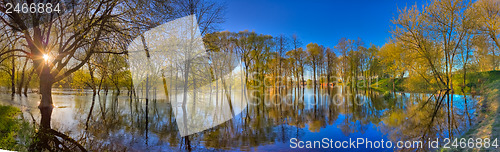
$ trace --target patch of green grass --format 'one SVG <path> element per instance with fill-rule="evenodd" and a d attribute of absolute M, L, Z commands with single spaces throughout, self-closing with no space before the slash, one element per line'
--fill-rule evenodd
<path fill-rule="evenodd" d="M 498 80 L 500 80 L 500 71 L 486 71 L 482 72 L 472 72 L 467 74 L 465 84 L 465 89 L 466 93 L 477 92 L 477 93 L 481 93 L 485 87 L 484 85 L 492 84 L 494 82 Z M 461 88 L 464 86 L 463 81 L 463 74 L 455 74 L 452 79 L 454 86 L 455 84 L 454 91 L 457 92 L 461 92 Z"/>
<path fill-rule="evenodd" d="M 18 118 L 22 113 L 18 108 L 10 106 L 4 106 L 0 105 L 0 149 L 12 150 L 21 151 L 26 151 L 26 148 L 29 143 L 24 141 L 29 141 L 31 137 L 33 130 L 28 122 L 18 119 Z"/>
<path fill-rule="evenodd" d="M 392 91 L 393 89 L 393 83 L 391 78 L 382 78 L 384 79 L 380 79 L 377 81 L 372 83 L 370 87 L 371 88 L 376 90 L 385 92 L 386 91 Z M 404 90 L 401 86 L 403 79 L 396 78 L 394 83 L 395 85 L 395 90 L 398 91 L 402 91 Z"/>
<path fill-rule="evenodd" d="M 16 108 L 8 106 L 0 106 L 0 149 L 12 149 L 16 146 L 16 142 L 15 138 L 14 138 L 19 127 L 19 124 L 16 118 L 20 111 Z"/>
<path fill-rule="evenodd" d="M 491 84 L 496 81 L 500 79 L 500 71 L 486 71 L 482 72 L 470 72 L 466 74 L 465 88 L 464 90 L 467 95 L 469 93 L 484 94 L 483 91 L 486 85 Z M 420 92 L 433 92 L 429 87 L 433 86 L 435 85 L 430 85 L 422 79 L 395 78 L 395 91 Z M 393 87 L 392 78 L 384 78 L 372 83 L 370 88 L 381 91 L 392 91 Z M 464 87 L 463 77 L 463 73 L 455 73 L 452 78 L 453 86 L 455 93 L 462 93 L 462 87 Z M 436 82 L 431 79 L 431 83 L 436 83 Z"/>

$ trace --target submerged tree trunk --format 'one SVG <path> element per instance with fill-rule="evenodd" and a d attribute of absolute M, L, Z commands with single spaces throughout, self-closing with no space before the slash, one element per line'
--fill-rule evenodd
<path fill-rule="evenodd" d="M 30 82 L 33 74 L 35 70 L 34 68 L 33 68 L 28 76 L 28 78 L 25 84 L 24 91 L 23 92 L 24 96 L 27 96 L 27 94 Z"/>
<path fill-rule="evenodd" d="M 85 125 L 85 131 L 88 131 L 89 126 L 89 122 L 90 118 L 91 118 L 95 103 L 96 93 L 97 92 L 93 92 L 92 99 L 92 101 L 88 116 L 87 117 Z"/>
<path fill-rule="evenodd" d="M 40 89 L 41 97 L 42 95 L 41 101 L 38 107 L 40 109 L 41 115 L 41 120 L 40 124 L 42 129 L 50 129 L 51 127 L 50 123 L 51 121 L 51 116 L 53 108 L 53 104 L 51 95 L 51 91 L 54 79 L 52 75 L 50 74 L 50 70 L 48 66 L 46 65 L 45 64 L 40 75 Z"/>
<path fill-rule="evenodd" d="M 18 87 L 17 94 L 20 96 L 22 93 L 22 89 L 24 85 L 25 72 L 26 66 L 28 62 L 28 59 L 26 59 L 23 66 L 21 73 L 21 77 L 18 80 Z"/>
<path fill-rule="evenodd" d="M 163 72 L 162 73 L 162 79 L 164 92 L 166 96 L 166 100 L 169 101 L 170 101 L 169 98 L 168 89 L 166 79 Z M 170 79 L 172 79 L 171 77 Z"/>
<path fill-rule="evenodd" d="M 12 94 L 10 95 L 14 96 L 15 94 L 15 59 L 16 58 L 12 57 L 11 64 L 12 64 L 11 73 L 11 90 Z"/>
<path fill-rule="evenodd" d="M 393 92 L 395 92 L 395 85 L 396 73 L 394 72 L 392 80 L 392 86 L 393 90 L 392 88 Z"/>
<path fill-rule="evenodd" d="M 316 81 L 316 67 L 314 63 L 313 64 L 313 76 L 314 82 L 313 83 L 313 87 L 316 88 L 316 84 L 317 86 Z"/>
<path fill-rule="evenodd" d="M 190 61 L 187 61 L 185 65 L 184 80 L 184 88 L 183 93 L 184 91 L 183 98 L 182 107 L 186 107 L 187 100 L 188 88 L 189 79 L 190 65 Z M 183 114 L 185 114 L 184 112 Z"/>

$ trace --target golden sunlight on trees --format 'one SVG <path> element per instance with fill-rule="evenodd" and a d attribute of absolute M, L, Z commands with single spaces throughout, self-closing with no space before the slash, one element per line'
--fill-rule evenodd
<path fill-rule="evenodd" d="M 383 72 L 389 75 L 390 75 L 392 84 L 392 90 L 395 90 L 395 80 L 398 75 L 400 75 L 400 77 L 403 77 L 403 71 L 405 71 L 404 61 L 408 61 L 405 57 L 405 51 L 402 51 L 402 50 L 401 46 L 396 43 L 386 43 L 381 49 L 379 53 L 380 59 L 381 57 L 381 65 L 382 63 L 385 67 Z"/>
<path fill-rule="evenodd" d="M 217 80 L 230 72 L 226 67 L 246 73 L 239 84 L 246 84 L 252 92 L 250 96 L 275 105 L 266 107 L 261 103 L 244 111 L 246 115 L 200 134 L 177 138 L 177 131 L 172 123 L 178 121 L 172 118 L 174 111 L 168 108 L 168 127 L 156 124 L 155 132 L 167 132 L 169 145 L 187 145 L 187 150 L 191 150 L 191 139 L 210 139 L 206 147 L 230 146 L 228 134 L 237 138 L 249 136 L 257 140 L 271 131 L 263 129 L 268 124 L 282 124 L 283 142 L 285 137 L 285 125 L 295 126 L 297 137 L 300 129 L 307 127 L 310 132 L 320 132 L 327 125 L 332 125 L 341 114 L 347 115 L 337 127 L 345 134 L 352 133 L 358 123 L 365 125 L 369 122 L 383 122 L 392 139 L 397 139 L 399 130 L 405 131 L 410 139 L 424 138 L 418 135 L 424 132 L 429 136 L 437 130 L 446 130 L 432 125 L 437 124 L 451 128 L 456 127 L 459 121 L 456 103 L 467 109 L 459 112 L 468 114 L 466 95 L 482 93 L 481 86 L 499 78 L 495 74 L 500 67 L 500 0 L 432 0 L 424 5 L 416 5 L 400 8 L 392 21 L 391 36 L 385 44 L 378 46 L 359 38 L 348 35 L 328 44 L 319 44 L 315 42 L 303 42 L 299 35 L 289 33 L 272 35 L 242 29 L 238 31 L 220 31 L 219 25 L 225 21 L 226 4 L 210 0 L 102 0 L 98 1 L 80 0 L 64 13 L 39 15 L 15 12 L 8 13 L 4 4 L 17 2 L 14 0 L 5 0 L 0 3 L 0 91 L 7 92 L 9 99 L 37 99 L 35 107 L 41 112 L 38 123 L 37 142 L 30 151 L 86 151 L 79 142 L 62 133 L 55 131 L 51 123 L 54 106 L 53 95 L 54 88 L 73 89 L 80 93 L 92 92 L 92 101 L 85 101 L 91 104 L 85 124 L 85 132 L 92 128 L 92 121 L 97 125 L 116 125 L 122 119 L 122 110 L 112 114 L 105 111 L 107 102 L 95 97 L 102 95 L 105 101 L 109 91 L 116 99 L 123 92 L 129 97 L 131 108 L 133 99 L 142 93 L 133 88 L 141 85 L 133 83 L 129 62 L 131 54 L 126 49 L 135 38 L 144 38 L 145 32 L 172 20 L 192 15 L 196 17 L 206 50 L 200 50 L 207 55 L 190 61 L 192 68 L 179 66 L 177 62 L 169 62 L 172 66 L 161 76 L 168 104 L 177 99 L 177 86 L 185 85 L 184 89 L 200 89 L 201 85 Z M 155 116 L 149 116 L 150 103 L 148 99 L 144 104 L 134 101 L 136 107 L 131 113 L 138 116 L 136 126 L 149 129 L 149 117 L 159 118 L 158 109 L 154 109 Z M 429 93 L 433 95 L 414 97 L 429 99 L 399 102 L 406 92 Z M 92 120 L 96 100 L 104 118 L 112 115 L 112 120 Z M 167 60 L 190 59 L 190 54 L 178 54 L 161 56 Z M 266 97 L 292 94 L 291 105 L 279 104 L 286 99 Z M 464 95 L 465 102 L 453 101 L 457 94 Z M 341 106 L 329 104 L 334 99 L 348 104 Z M 231 88 L 224 83 L 214 82 L 217 88 L 221 86 Z M 153 44 L 159 46 L 168 45 L 172 42 L 160 42 Z M 362 106 L 354 102 L 372 99 Z M 358 90 L 363 90 L 367 97 L 360 97 Z M 233 65 L 233 54 L 236 59 L 240 65 Z M 273 137 L 264 141 L 270 143 L 276 142 Z M 307 101 L 315 104 L 309 110 Z M 215 98 L 219 99 L 220 92 L 215 92 Z M 164 101 L 152 100 L 155 105 Z M 304 90 L 313 87 L 313 93 Z M 309 100 L 303 96 L 313 94 Z M 447 134 L 453 137 L 455 133 L 451 131 Z M 244 132 L 233 133 L 240 129 Z M 35 97 L 28 97 L 29 92 Z M 376 110 L 380 113 L 369 113 Z"/>
<path fill-rule="evenodd" d="M 471 13 L 467 14 L 475 18 L 471 21 L 476 23 L 470 23 L 473 24 L 478 24 L 476 25 L 480 33 L 488 36 L 497 48 L 500 48 L 500 1 L 496 0 L 478 0 L 472 4 L 470 12 Z"/>
<path fill-rule="evenodd" d="M 479 71 L 494 70 L 498 67 L 497 62 L 498 47 L 493 46 L 498 43 L 497 39 L 498 35 L 498 6 L 498 1 L 490 0 L 472 2 L 460 0 L 444 0 L 440 1 L 433 1 L 428 5 L 421 8 L 413 6 L 400 10 L 399 17 L 392 21 L 396 26 L 392 31 L 395 41 L 385 45 L 384 52 L 390 52 L 394 47 L 388 45 L 397 45 L 401 50 L 401 55 L 406 57 L 401 59 L 400 56 L 385 56 L 386 63 L 393 59 L 394 62 L 398 61 L 406 61 L 410 60 L 411 62 L 396 64 L 398 68 L 408 67 L 409 77 L 413 75 L 419 76 L 428 84 L 437 90 L 447 90 L 454 92 L 454 87 L 458 85 L 463 87 L 467 84 L 455 84 L 453 80 L 454 75 L 460 71 L 454 70 L 459 66 L 465 78 L 468 67 Z M 391 71 L 398 70 L 393 68 Z"/>
<path fill-rule="evenodd" d="M 317 85 L 317 81 L 316 76 L 318 65 L 322 56 L 322 54 L 323 48 L 319 46 L 315 43 L 311 43 L 307 45 L 307 49 L 306 50 L 308 54 L 308 58 L 307 60 L 310 66 L 311 68 L 312 66 L 313 76 L 313 86 L 315 86 Z"/>

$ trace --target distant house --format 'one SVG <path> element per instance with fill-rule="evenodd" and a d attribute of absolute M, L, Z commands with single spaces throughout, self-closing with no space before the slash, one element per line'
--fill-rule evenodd
<path fill-rule="evenodd" d="M 330 87 L 333 87 L 334 85 L 334 83 L 321 83 L 321 87 L 328 87 L 326 86 Z"/>
<path fill-rule="evenodd" d="M 331 87 L 335 86 L 334 83 L 327 83 L 329 84 L 325 83 L 320 83 L 318 79 L 316 82 L 316 84 L 321 86 L 322 87 L 327 87 L 327 86 Z M 313 85 L 313 81 L 310 80 L 306 81 L 302 81 L 301 79 L 300 84 L 302 86 Z"/>
<path fill-rule="evenodd" d="M 307 85 L 307 81 L 302 81 L 301 79 L 300 84 L 302 86 L 306 86 Z"/>

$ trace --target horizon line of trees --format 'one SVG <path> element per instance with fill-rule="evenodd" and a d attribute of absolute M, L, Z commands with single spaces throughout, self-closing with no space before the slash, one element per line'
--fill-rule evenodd
<path fill-rule="evenodd" d="M 316 43 L 308 43 L 305 48 L 296 34 L 289 36 L 282 34 L 276 36 L 266 35 L 248 31 L 232 32 L 225 31 L 208 33 L 212 27 L 202 26 L 204 34 L 204 40 L 207 51 L 234 53 L 240 58 L 246 74 L 245 78 L 249 84 L 258 85 L 259 81 L 274 86 L 298 86 L 310 79 L 313 86 L 325 83 L 339 82 L 356 88 L 361 83 L 366 87 L 370 87 L 374 78 L 390 78 L 394 90 L 396 79 L 407 78 L 407 88 L 428 88 L 436 90 L 451 90 L 458 85 L 464 90 L 471 86 L 466 73 L 478 71 L 498 70 L 499 65 L 500 45 L 499 38 L 500 28 L 499 2 L 494 0 L 480 0 L 475 2 L 462 0 L 442 0 L 433 2 L 420 8 L 415 5 L 401 9 L 397 18 L 392 21 L 395 27 L 390 31 L 393 35 L 391 40 L 382 46 L 366 45 L 360 38 L 354 39 L 340 38 L 333 49 Z M 130 73 L 128 69 L 126 52 L 106 51 L 112 49 L 123 49 L 126 44 L 118 44 L 100 48 L 102 54 L 97 53 L 78 69 L 64 78 L 54 83 L 54 87 L 101 90 L 115 89 L 120 93 L 120 88 L 132 89 Z M 3 74 L 0 77 L 0 86 L 9 88 L 11 93 L 26 94 L 29 88 L 34 88 L 39 81 L 39 75 L 30 59 L 21 53 L 13 51 L 8 52 L 3 51 L 1 58 L 0 69 Z M 2 40 L 3 50 L 11 50 L 21 45 L 20 36 L 12 32 L 7 32 L 2 36 L 18 38 Z M 462 82 L 453 82 L 452 78 L 458 76 L 462 77 Z"/>

